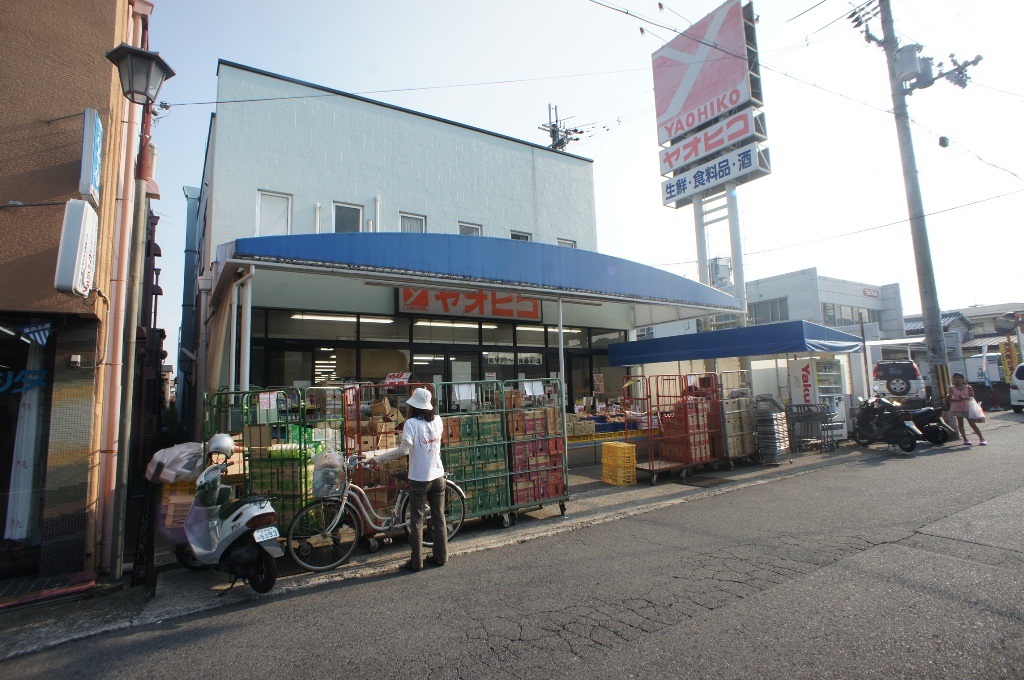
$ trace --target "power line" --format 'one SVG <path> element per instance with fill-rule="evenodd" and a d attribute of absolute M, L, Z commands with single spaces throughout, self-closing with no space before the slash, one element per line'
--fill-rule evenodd
<path fill-rule="evenodd" d="M 865 233 L 910 222 L 909 217 L 895 221 L 883 224 L 806 241 L 796 244 L 792 244 L 756 251 L 744 252 L 744 255 L 758 255 L 801 247 L 808 245 Z M 1013 191 L 942 209 L 927 213 L 922 216 L 927 217 L 957 210 L 1013 195 L 1024 193 L 1024 188 Z M 692 264 L 696 263 L 696 260 L 656 264 L 651 266 L 659 267 Z"/>

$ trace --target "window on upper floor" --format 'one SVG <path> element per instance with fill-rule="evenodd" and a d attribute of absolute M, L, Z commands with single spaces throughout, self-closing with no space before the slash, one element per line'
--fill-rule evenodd
<path fill-rule="evenodd" d="M 558 246 L 566 247 L 575 249 L 578 246 L 575 240 L 562 239 L 560 238 L 556 241 Z"/>
<path fill-rule="evenodd" d="M 401 231 L 404 233 L 426 233 L 426 217 L 419 215 L 400 213 L 401 225 Z"/>
<path fill-rule="evenodd" d="M 532 239 L 531 234 L 523 232 L 511 231 L 510 235 L 512 240 L 523 241 L 531 241 Z"/>
<path fill-rule="evenodd" d="M 481 225 L 470 224 L 468 223 L 459 222 L 458 225 L 460 235 L 479 236 L 482 234 L 482 229 Z"/>
<path fill-rule="evenodd" d="M 761 324 L 788 320 L 788 303 L 787 298 L 778 298 L 774 299 L 756 302 L 748 305 L 748 315 L 752 324 Z"/>
<path fill-rule="evenodd" d="M 362 215 L 362 206 L 339 203 L 334 203 L 334 233 L 357 233 L 361 231 Z"/>
<path fill-rule="evenodd" d="M 257 216 L 257 236 L 286 235 L 291 233 L 291 195 L 261 191 L 259 193 Z"/>

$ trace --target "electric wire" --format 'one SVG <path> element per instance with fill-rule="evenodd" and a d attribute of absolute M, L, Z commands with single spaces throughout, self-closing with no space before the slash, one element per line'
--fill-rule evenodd
<path fill-rule="evenodd" d="M 851 231 L 810 240 L 806 240 L 795 244 L 789 244 L 755 251 L 743 252 L 744 256 L 752 256 L 803 247 L 808 245 L 856 235 L 903 224 L 910 222 L 910 218 L 905 218 L 895 221 Z M 961 209 L 975 205 L 1022 193 L 1024 193 L 1024 188 L 1012 191 L 925 213 L 921 217 L 929 217 Z M 694 264 L 697 260 L 682 261 L 656 264 L 649 265 L 656 267 L 663 267 Z"/>

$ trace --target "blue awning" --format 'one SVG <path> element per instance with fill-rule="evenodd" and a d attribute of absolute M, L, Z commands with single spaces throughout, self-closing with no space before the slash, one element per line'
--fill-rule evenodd
<path fill-rule="evenodd" d="M 217 255 L 233 262 L 256 262 L 264 265 L 353 275 L 399 286 L 440 287 L 476 286 L 515 290 L 537 296 L 559 297 L 568 300 L 665 305 L 715 311 L 738 311 L 740 302 L 731 295 L 681 276 L 613 256 L 561 246 L 491 237 L 476 237 L 448 234 L 380 233 L 355 233 L 347 234 L 310 234 L 243 238 L 222 246 Z"/>
<path fill-rule="evenodd" d="M 805 321 L 791 321 L 702 333 L 680 335 L 613 344 L 609 346 L 609 360 L 612 365 L 633 365 L 658 362 L 800 353 L 844 353 L 861 351 L 863 344 L 859 337 L 827 327 Z"/>

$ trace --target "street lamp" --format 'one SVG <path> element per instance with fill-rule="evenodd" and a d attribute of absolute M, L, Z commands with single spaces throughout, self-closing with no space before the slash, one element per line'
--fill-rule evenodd
<path fill-rule="evenodd" d="M 135 104 L 150 105 L 154 103 L 160 88 L 165 80 L 174 76 L 174 72 L 158 53 L 134 47 L 123 42 L 105 55 L 117 67 L 124 96 Z"/>
<path fill-rule="evenodd" d="M 131 450 L 132 413 L 137 347 L 136 341 L 141 302 L 141 286 L 146 239 L 146 195 L 149 135 L 152 122 L 152 106 L 164 81 L 175 73 L 157 53 L 123 43 L 106 54 L 107 59 L 117 67 L 124 95 L 131 103 L 142 105 L 142 122 L 135 170 L 134 215 L 127 251 L 129 259 L 123 302 L 124 316 L 121 357 L 113 356 L 113 361 L 121 363 L 120 380 L 121 400 L 112 509 L 110 513 L 110 576 L 115 579 L 120 578 L 122 573 L 124 529 L 128 467 Z M 147 565 L 152 561 L 147 554 Z"/>

